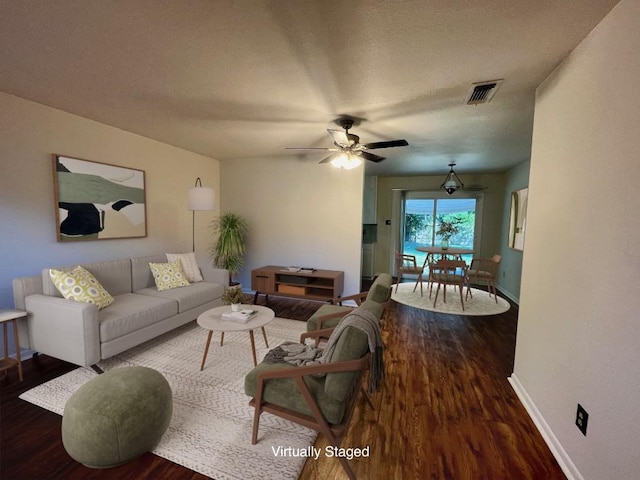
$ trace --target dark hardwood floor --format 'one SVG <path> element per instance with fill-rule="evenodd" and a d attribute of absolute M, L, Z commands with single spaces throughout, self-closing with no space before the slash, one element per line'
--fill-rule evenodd
<path fill-rule="evenodd" d="M 385 343 L 386 378 L 382 389 L 372 396 L 377 410 L 371 411 L 362 400 L 358 405 L 342 447 L 370 447 L 371 457 L 350 460 L 358 479 L 453 479 L 457 480 L 502 479 L 565 479 L 564 475 L 507 380 L 513 368 L 518 310 L 514 306 L 504 314 L 487 317 L 465 317 L 427 312 L 392 302 L 383 319 L 383 336 Z M 61 417 L 19 399 L 22 392 L 73 369 L 73 365 L 41 355 L 24 363 L 24 382 L 18 382 L 17 372 L 12 371 L 0 381 L 0 479 L 202 479 L 206 477 L 149 453 L 126 465 L 108 470 L 89 469 L 72 460 L 63 449 L 60 435 Z M 336 459 L 322 456 L 318 461 L 308 460 L 300 476 L 301 479 L 317 480 L 347 478 Z M 319 307 L 318 303 L 270 297 L 269 306 L 281 317 L 305 320 Z M 326 443 L 320 435 L 315 446 L 322 448 Z"/>

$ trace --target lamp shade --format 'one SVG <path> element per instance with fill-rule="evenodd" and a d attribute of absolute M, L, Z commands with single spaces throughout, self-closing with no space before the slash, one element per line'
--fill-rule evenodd
<path fill-rule="evenodd" d="M 193 211 L 209 211 L 214 210 L 214 199 L 215 193 L 213 188 L 199 186 L 188 188 L 188 210 Z"/>

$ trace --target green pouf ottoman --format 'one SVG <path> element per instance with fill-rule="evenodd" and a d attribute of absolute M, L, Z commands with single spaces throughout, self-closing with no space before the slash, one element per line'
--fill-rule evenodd
<path fill-rule="evenodd" d="M 115 369 L 100 375 L 83 385 L 74 393 L 65 406 L 62 423 L 62 438 L 65 449 L 73 459 L 91 468 L 108 468 L 123 464 L 155 448 L 170 423 L 173 405 L 171 388 L 165 378 L 158 372 L 150 368 L 135 366 Z"/>

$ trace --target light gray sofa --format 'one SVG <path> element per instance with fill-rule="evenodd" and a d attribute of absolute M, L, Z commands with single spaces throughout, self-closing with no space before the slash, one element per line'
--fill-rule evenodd
<path fill-rule="evenodd" d="M 95 305 L 64 299 L 49 278 L 49 268 L 43 270 L 41 276 L 14 278 L 13 285 L 15 307 L 27 311 L 28 317 L 19 324 L 20 345 L 25 348 L 82 366 L 94 366 L 101 360 L 106 359 L 196 319 L 198 315 L 209 309 L 223 304 L 221 297 L 229 284 L 229 274 L 227 270 L 202 268 L 202 273 L 205 281 L 158 292 L 148 263 L 167 263 L 166 254 L 100 262 L 83 265 L 116 300 L 113 304 L 99 311 Z M 52 267 L 62 269 L 73 267 Z"/>

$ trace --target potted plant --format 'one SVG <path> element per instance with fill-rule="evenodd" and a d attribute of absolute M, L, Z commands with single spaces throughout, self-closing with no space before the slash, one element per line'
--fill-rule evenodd
<path fill-rule="evenodd" d="M 459 225 L 462 220 L 455 218 L 449 221 L 445 220 L 440 220 L 439 227 L 437 231 L 437 235 L 441 237 L 441 248 L 446 251 L 449 247 L 449 241 L 451 237 L 459 232 Z"/>
<path fill-rule="evenodd" d="M 245 240 L 248 230 L 248 224 L 246 220 L 238 214 L 232 213 L 224 213 L 212 222 L 212 231 L 213 235 L 217 235 L 217 239 L 214 245 L 210 249 L 210 257 L 216 267 L 227 269 L 230 273 L 230 283 L 235 285 L 234 278 L 242 267 L 243 263 L 243 255 L 245 251 Z"/>
<path fill-rule="evenodd" d="M 229 288 L 224 292 L 221 298 L 224 303 L 232 306 L 232 311 L 239 311 L 244 295 L 242 290 L 240 286 L 236 285 Z"/>

